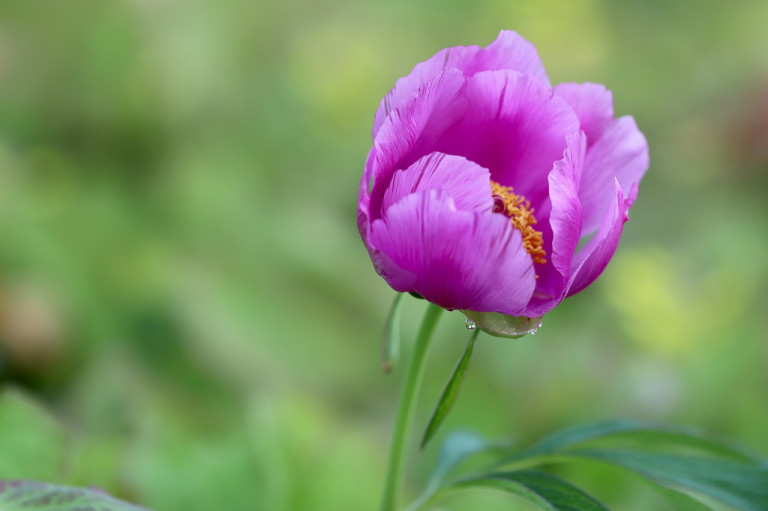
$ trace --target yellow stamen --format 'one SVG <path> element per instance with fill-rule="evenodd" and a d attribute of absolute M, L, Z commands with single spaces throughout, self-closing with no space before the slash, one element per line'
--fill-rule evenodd
<path fill-rule="evenodd" d="M 510 220 L 515 228 L 522 232 L 524 249 L 531 255 L 534 263 L 546 264 L 542 233 L 531 227 L 538 222 L 533 214 L 534 210 L 527 199 L 514 193 L 512 187 L 503 186 L 491 180 L 491 192 L 497 203 L 496 212 L 503 212 Z"/>

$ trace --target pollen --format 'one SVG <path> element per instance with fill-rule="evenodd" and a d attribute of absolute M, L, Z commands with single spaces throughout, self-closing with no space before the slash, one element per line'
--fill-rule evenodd
<path fill-rule="evenodd" d="M 530 255 L 535 263 L 544 264 L 546 253 L 543 247 L 543 237 L 541 232 L 534 229 L 533 225 L 537 224 L 533 209 L 527 199 L 523 196 L 515 194 L 512 187 L 503 186 L 491 180 L 491 191 L 494 202 L 493 212 L 502 213 L 509 218 L 515 228 L 521 232 L 523 239 L 523 246 Z"/>

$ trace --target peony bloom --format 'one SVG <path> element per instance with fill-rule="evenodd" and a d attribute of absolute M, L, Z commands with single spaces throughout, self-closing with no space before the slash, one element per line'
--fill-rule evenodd
<path fill-rule="evenodd" d="M 357 219 L 359 231 L 377 272 L 397 291 L 415 293 L 446 309 L 461 309 L 472 319 L 505 316 L 532 318 L 541 317 L 566 297 L 583 290 L 603 271 L 615 251 L 639 183 L 648 166 L 647 142 L 631 116 L 614 118 L 611 93 L 603 85 L 564 83 L 552 88 L 534 46 L 514 32 L 504 31 L 486 48 L 471 46 L 444 49 L 412 70 L 383 99 L 373 121 L 373 142 L 359 186 Z"/>

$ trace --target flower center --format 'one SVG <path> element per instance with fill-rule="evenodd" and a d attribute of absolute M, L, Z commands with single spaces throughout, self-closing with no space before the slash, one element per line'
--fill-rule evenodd
<path fill-rule="evenodd" d="M 503 186 L 491 180 L 491 191 L 494 202 L 493 213 L 502 213 L 508 217 L 515 228 L 521 232 L 523 237 L 523 246 L 530 255 L 535 263 L 546 264 L 542 233 L 531 227 L 538 222 L 534 216 L 534 209 L 530 207 L 530 202 L 523 196 L 515 194 L 512 187 Z"/>

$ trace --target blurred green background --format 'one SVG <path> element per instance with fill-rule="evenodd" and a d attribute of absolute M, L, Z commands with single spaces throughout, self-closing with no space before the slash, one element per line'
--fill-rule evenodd
<path fill-rule="evenodd" d="M 355 227 L 356 192 L 379 99 L 413 66 L 447 45 L 491 43 L 501 29 L 514 29 L 536 45 L 553 81 L 596 81 L 613 89 L 617 115 L 633 114 L 649 140 L 652 161 L 617 255 L 598 282 L 548 315 L 538 335 L 513 342 L 481 336 L 459 401 L 436 443 L 410 459 L 409 492 L 413 497 L 427 477 L 444 430 L 463 427 L 528 443 L 562 426 L 620 416 L 691 425 L 738 439 L 768 455 L 768 3 L 763 0 L 729 2 L 437 0 L 419 2 L 127 0 L 102 1 L 2 0 L 0 15 L 0 478 L 30 478 L 102 489 L 161 511 L 200 509 L 255 510 L 374 509 L 379 499 L 399 374 L 385 378 L 378 367 L 379 335 L 393 293 L 373 270 Z M 624 510 L 665 509 L 643 483 L 622 473 L 566 467 L 559 469 L 608 504 Z M 421 428 L 468 336 L 459 312 L 442 320 L 418 418 Z M 476 492 L 443 500 L 444 509 L 528 509 L 505 495 Z M 414 333 L 425 304 L 406 298 L 403 328 L 407 339 Z"/>

